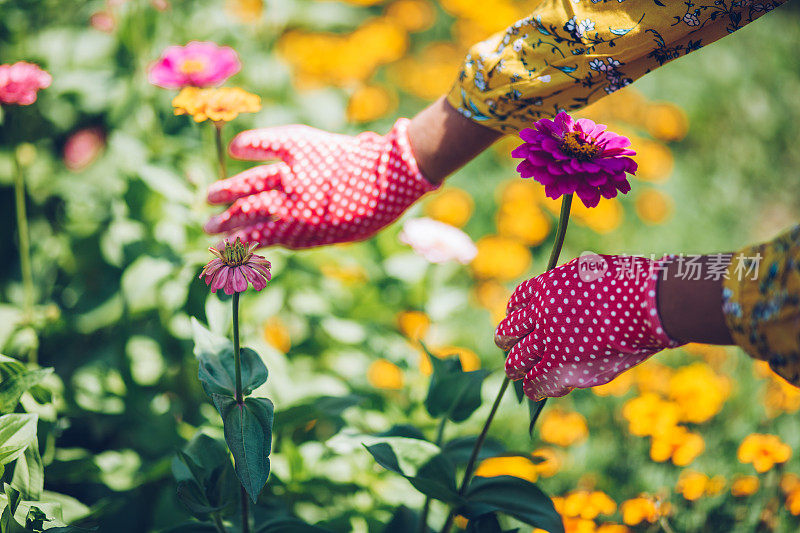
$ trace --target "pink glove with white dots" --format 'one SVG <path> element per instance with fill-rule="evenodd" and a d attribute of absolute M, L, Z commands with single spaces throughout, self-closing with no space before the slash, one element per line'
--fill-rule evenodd
<path fill-rule="evenodd" d="M 225 212 L 210 219 L 204 228 L 210 233 L 230 233 L 231 240 L 239 237 L 246 242 L 257 242 L 261 247 L 276 244 L 295 249 L 366 239 L 399 217 L 409 206 L 426 193 L 436 188 L 424 178 L 417 165 L 407 135 L 409 119 L 399 119 L 387 136 L 366 132 L 354 137 L 329 133 L 306 126 L 296 125 L 246 131 L 238 135 L 231 143 L 229 149 L 232 156 L 239 159 L 259 161 L 281 159 L 279 163 L 257 166 L 228 179 L 213 184 L 207 192 L 210 203 L 233 203 Z"/>
<path fill-rule="evenodd" d="M 593 255 L 574 260 L 520 284 L 510 298 L 506 317 L 497 327 L 495 339 L 499 347 L 510 350 L 506 362 L 506 375 L 513 380 L 524 379 L 523 390 L 532 399 L 563 396 L 575 388 L 586 388 L 604 384 L 663 349 L 682 345 L 666 334 L 659 318 L 656 293 L 661 261 L 652 261 L 641 257 Z"/>

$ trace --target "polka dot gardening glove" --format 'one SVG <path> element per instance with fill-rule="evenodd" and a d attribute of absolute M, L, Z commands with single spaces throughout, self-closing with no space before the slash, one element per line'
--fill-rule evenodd
<path fill-rule="evenodd" d="M 547 397 L 563 396 L 575 388 L 586 388 L 604 384 L 663 349 L 678 346 L 682 343 L 670 339 L 663 329 L 657 309 L 656 287 L 662 262 L 628 256 L 599 256 L 592 254 L 574 260 L 520 284 L 510 298 L 506 317 L 497 327 L 495 341 L 503 349 L 510 349 L 506 362 L 506 375 L 513 380 L 523 379 L 523 390 L 528 397 L 537 400 Z"/>
<path fill-rule="evenodd" d="M 225 212 L 210 219 L 204 228 L 210 233 L 230 233 L 230 237 L 265 246 L 276 244 L 297 249 L 366 239 L 396 219 L 416 200 L 436 187 L 425 179 L 418 168 L 408 140 L 408 119 L 400 119 L 386 136 L 366 132 L 354 137 L 329 133 L 306 126 L 296 125 L 246 131 L 234 138 L 229 149 L 233 157 L 246 160 L 262 161 L 280 159 L 279 163 L 257 166 L 228 179 L 216 182 L 207 190 L 210 203 L 233 203 Z"/>

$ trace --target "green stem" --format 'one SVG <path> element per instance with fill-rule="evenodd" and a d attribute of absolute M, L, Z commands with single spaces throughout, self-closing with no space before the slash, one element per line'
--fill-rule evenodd
<path fill-rule="evenodd" d="M 215 137 L 216 148 L 219 165 L 220 175 L 220 179 L 227 179 L 226 159 L 226 155 L 222 137 L 222 130 L 225 123 L 214 123 Z"/>
<path fill-rule="evenodd" d="M 25 189 L 23 167 L 16 150 L 14 154 L 15 171 L 14 178 L 16 212 L 20 253 L 20 263 L 23 281 L 25 322 L 29 325 L 33 323 L 34 289 L 30 248 L 29 226 L 26 212 Z M 29 353 L 28 360 L 32 363 L 37 363 L 37 351 L 34 347 Z"/>
<path fill-rule="evenodd" d="M 506 377 L 496 397 L 490 413 L 474 446 L 459 489 L 459 495 L 463 495 L 467 488 L 473 472 L 477 458 L 488 433 L 489 428 L 498 409 L 500 403 L 511 381 Z M 547 271 L 551 270 L 556 266 L 563 244 L 566 233 L 573 195 L 569 194 L 562 197 L 561 210 L 555 240 L 548 264 Z M 440 533 L 449 533 L 455 519 L 455 509 L 452 508 L 442 528 Z M 541 408 L 536 415 L 541 413 Z"/>
<path fill-rule="evenodd" d="M 431 503 L 431 499 L 428 495 L 425 500 L 423 508 L 420 517 L 418 528 L 418 533 L 426 533 L 428 529 L 427 522 Z M 435 444 L 440 447 L 443 440 L 445 426 L 449 416 L 442 416 L 438 425 Z"/>
<path fill-rule="evenodd" d="M 228 533 L 227 529 L 226 529 L 220 516 L 217 512 L 212 515 L 215 526 L 216 530 L 217 528 L 218 533 Z"/>
<path fill-rule="evenodd" d="M 234 292 L 232 299 L 233 323 L 234 357 L 235 371 L 235 400 L 239 406 L 243 405 L 243 400 L 241 370 L 239 322 L 239 292 Z M 250 529 L 249 522 L 249 508 L 248 496 L 243 485 L 240 485 L 240 491 L 241 511 L 242 533 L 249 533 Z"/>

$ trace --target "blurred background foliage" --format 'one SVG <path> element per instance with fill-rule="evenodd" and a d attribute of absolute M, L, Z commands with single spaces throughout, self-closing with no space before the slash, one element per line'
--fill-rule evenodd
<path fill-rule="evenodd" d="M 212 129 L 172 115 L 171 93 L 146 84 L 145 70 L 166 45 L 209 39 L 236 48 L 245 67 L 230 83 L 262 96 L 263 111 L 238 118 L 227 131 L 297 122 L 340 132 L 386 131 L 397 116 L 410 116 L 448 89 L 468 46 L 528 14 L 539 0 L 120 0 L 75 2 L 63 0 L 0 0 L 0 62 L 34 61 L 53 74 L 53 83 L 34 106 L 4 110 L 0 132 L 0 285 L 0 352 L 22 360 L 36 352 L 41 365 L 56 369 L 42 381 L 55 395 L 56 413 L 38 423 L 48 490 L 74 497 L 71 516 L 109 531 L 155 531 L 189 516 L 176 500 L 170 459 L 199 429 L 219 437 L 219 419 L 199 388 L 191 345 L 190 316 L 196 316 L 223 334 L 230 323 L 228 306 L 196 279 L 211 240 L 199 229 L 213 210 L 204 203 L 204 187 L 215 178 Z M 492 345 L 492 331 L 515 284 L 545 268 L 557 208 L 534 183 L 517 180 L 510 154 L 516 140 L 507 137 L 449 180 L 447 186 L 411 210 L 463 228 L 478 243 L 478 256 L 470 266 L 430 265 L 396 240 L 398 224 L 365 243 L 301 252 L 267 250 L 275 278 L 266 291 L 243 299 L 243 340 L 263 354 L 272 377 L 263 392 L 277 405 L 272 477 L 263 497 L 336 531 L 379 531 L 399 503 L 419 509 L 421 498 L 400 478 L 383 472 L 347 434 L 382 432 L 397 424 L 414 424 L 431 436 L 436 426 L 422 406 L 432 365 L 418 345 L 423 339 L 437 355 L 458 354 L 465 369 L 492 369 L 482 393 L 489 403 L 502 379 L 503 354 Z M 556 501 L 570 531 L 621 531 L 607 522 L 644 530 L 662 514 L 676 531 L 797 531 L 800 506 L 797 457 L 757 475 L 747 453 L 779 454 L 774 441 L 744 440 L 752 433 L 773 433 L 793 449 L 800 447 L 800 394 L 736 349 L 690 346 L 661 355 L 599 390 L 577 392 L 549 404 L 533 442 L 528 438 L 526 410 L 507 395 L 490 435 L 521 455 L 482 463 L 482 475 L 512 474 L 538 481 Z M 576 209 L 563 258 L 583 252 L 656 254 L 728 251 L 771 236 L 800 218 L 799 148 L 800 95 L 800 8 L 791 3 L 739 32 L 651 74 L 582 113 L 632 137 L 641 171 L 630 195 L 592 210 Z M 38 300 L 33 325 L 24 320 L 11 182 L 14 149 L 25 166 Z M 447 438 L 476 433 L 489 410 L 486 404 Z M 321 395 L 343 398 L 333 406 L 313 400 Z M 446 512 L 434 504 L 432 518 Z"/>

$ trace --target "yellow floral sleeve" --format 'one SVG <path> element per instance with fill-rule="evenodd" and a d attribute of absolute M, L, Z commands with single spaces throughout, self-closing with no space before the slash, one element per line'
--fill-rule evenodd
<path fill-rule="evenodd" d="M 544 0 L 531 15 L 517 22 L 506 30 L 471 48 L 447 101 L 468 118 L 499 131 L 520 131 L 542 117 L 551 117 L 561 110 L 576 110 L 631 83 L 636 79 L 666 63 L 700 48 L 740 28 L 781 4 L 785 1 L 759 2 L 744 0 L 705 0 L 696 2 L 664 0 Z"/>
<path fill-rule="evenodd" d="M 800 387 L 800 224 L 770 242 L 746 248 L 733 256 L 723 287 L 723 309 L 728 326 L 735 342 L 754 358 L 767 361 L 775 372 L 794 385 Z"/>

